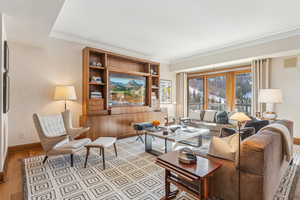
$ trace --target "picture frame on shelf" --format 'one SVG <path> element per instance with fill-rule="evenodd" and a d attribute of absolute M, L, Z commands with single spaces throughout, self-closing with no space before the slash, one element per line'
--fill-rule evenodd
<path fill-rule="evenodd" d="M 160 103 L 165 104 L 172 104 L 172 81 L 170 80 L 161 79 L 160 82 Z"/>

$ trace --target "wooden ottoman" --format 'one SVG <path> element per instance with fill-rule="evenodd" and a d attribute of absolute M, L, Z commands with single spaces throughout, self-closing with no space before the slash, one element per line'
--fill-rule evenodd
<path fill-rule="evenodd" d="M 98 138 L 92 142 L 86 145 L 85 146 L 87 150 L 85 162 L 84 167 L 86 168 L 88 157 L 90 152 L 90 148 L 99 148 L 100 152 L 100 157 L 102 153 L 103 165 L 103 169 L 105 169 L 105 153 L 104 148 L 107 148 L 113 145 L 114 147 L 116 157 L 117 157 L 117 153 L 116 144 L 117 138 L 111 137 L 100 137 Z"/>

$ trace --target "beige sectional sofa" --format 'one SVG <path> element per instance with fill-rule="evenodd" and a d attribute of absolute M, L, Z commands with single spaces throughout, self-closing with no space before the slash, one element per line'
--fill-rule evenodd
<path fill-rule="evenodd" d="M 206 113 L 213 110 L 197 110 L 195 111 L 190 111 L 189 116 L 190 121 L 189 125 L 194 127 L 201 128 L 206 128 L 210 129 L 210 133 L 215 136 L 217 136 L 220 134 L 220 130 L 225 127 L 230 128 L 230 127 L 234 127 L 234 125 L 229 123 L 217 123 L 216 118 L 216 114 L 214 118 L 209 120 L 204 118 Z M 218 112 L 219 111 L 215 111 L 217 115 Z"/>
<path fill-rule="evenodd" d="M 242 141 L 241 148 L 241 200 L 272 200 L 277 189 L 281 179 L 289 164 L 286 160 L 283 154 L 283 142 L 281 134 L 278 132 L 267 130 L 265 130 L 253 135 Z M 236 168 L 236 162 L 218 158 L 202 153 L 198 153 L 200 154 L 222 164 L 222 166 L 214 175 L 211 180 L 210 185 L 213 196 L 219 197 L 225 200 L 238 200 L 238 171 Z M 277 121 L 280 123 L 288 127 L 288 128 L 293 139 L 293 122 L 289 121 Z"/>

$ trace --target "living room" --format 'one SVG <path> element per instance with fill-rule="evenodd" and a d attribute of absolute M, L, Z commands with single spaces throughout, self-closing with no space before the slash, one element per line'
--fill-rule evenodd
<path fill-rule="evenodd" d="M 135 1 L 130 2 L 83 0 L 64 1 L 4 0 L 0 2 L 1 30 L 1 51 L 0 128 L 0 197 L 4 199 L 162 199 L 206 199 L 300 199 L 300 162 L 300 122 L 298 109 L 300 64 L 299 2 L 291 0 L 286 2 L 274 2 L 269 0 L 245 2 L 233 0 L 225 2 L 211 1 Z M 196 179 L 201 182 L 196 191 L 191 191 L 172 180 L 172 174 L 179 171 L 165 164 L 174 152 L 185 153 L 198 160 L 193 166 L 204 167 L 202 163 L 208 163 L 215 168 L 204 176 L 183 170 L 179 175 L 190 181 Z M 53 124 L 45 120 L 54 115 L 63 120 L 57 130 L 63 127 L 63 135 L 74 129 L 78 134 L 70 143 L 81 141 L 81 148 L 73 154 L 65 150 L 53 153 L 54 146 L 48 151 L 49 146 L 43 135 L 43 122 Z M 166 188 L 171 183 L 172 193 Z M 184 139 L 179 137 L 181 132 L 185 134 Z"/>

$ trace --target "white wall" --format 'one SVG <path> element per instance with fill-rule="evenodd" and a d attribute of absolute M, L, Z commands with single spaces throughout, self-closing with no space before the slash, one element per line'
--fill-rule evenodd
<path fill-rule="evenodd" d="M 5 39 L 6 41 L 5 19 L 4 15 L 0 13 L 0 83 L 1 81 L 0 88 L 0 172 L 4 171 L 3 170 L 4 164 L 6 157 L 7 153 L 8 133 L 8 121 L 7 114 L 3 114 L 3 89 L 2 85 L 3 83 L 4 63 L 3 57 L 4 53 L 3 49 L 4 50 L 3 44 Z"/>
<path fill-rule="evenodd" d="M 297 66 L 294 68 L 284 68 L 283 62 L 286 57 L 273 58 L 271 61 L 271 88 L 281 88 L 283 95 L 283 104 L 276 104 L 276 110 L 279 114 L 279 118 L 284 119 L 288 119 L 294 121 L 294 137 L 300 138 L 300 80 L 300 56 L 297 56 L 298 58 Z"/>
<path fill-rule="evenodd" d="M 84 46 L 69 42 L 53 39 L 49 39 L 47 47 L 35 47 L 17 43 L 10 43 L 11 55 L 11 110 L 9 114 L 9 146 L 37 142 L 39 141 L 32 120 L 32 113 L 48 114 L 60 112 L 64 110 L 63 102 L 57 102 L 53 100 L 54 85 L 58 84 L 70 84 L 75 85 L 78 98 L 78 101 L 69 103 L 70 109 L 75 113 L 73 121 L 76 127 L 79 123 L 79 117 L 81 113 L 82 87 L 81 89 L 82 79 L 82 50 Z M 174 88 L 173 96 L 175 97 L 175 73 L 169 74 L 169 65 L 161 64 L 161 73 L 163 79 L 172 79 Z"/>
<path fill-rule="evenodd" d="M 48 43 L 47 47 L 36 47 L 14 43 L 10 43 L 11 61 L 11 70 L 10 74 L 11 80 L 11 107 L 9 115 L 10 120 L 9 123 L 9 146 L 36 142 L 39 141 L 33 123 L 32 117 L 33 113 L 46 114 L 52 114 L 60 112 L 64 110 L 64 103 L 61 101 L 54 101 L 53 96 L 55 85 L 66 84 L 75 85 L 78 98 L 78 101 L 74 102 L 69 102 L 69 107 L 74 113 L 74 125 L 78 125 L 79 115 L 81 111 L 81 97 L 82 65 L 81 52 L 82 46 L 53 39 Z"/>

